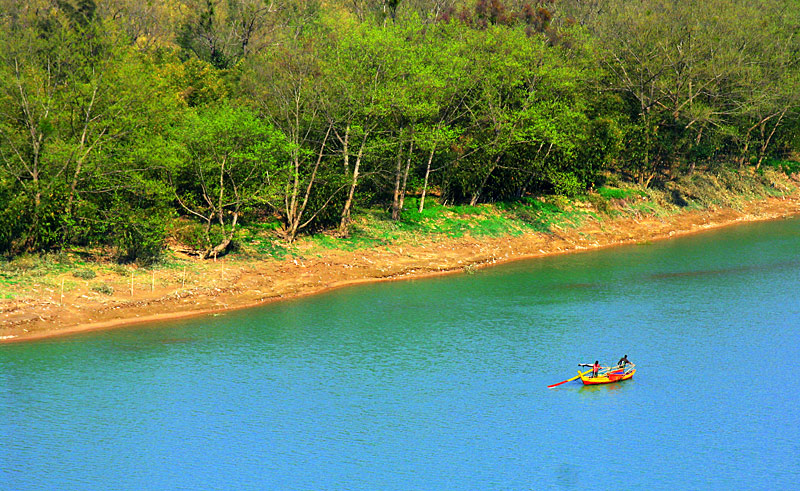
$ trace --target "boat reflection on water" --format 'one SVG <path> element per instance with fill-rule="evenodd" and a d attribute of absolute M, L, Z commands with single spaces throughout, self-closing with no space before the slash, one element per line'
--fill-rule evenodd
<path fill-rule="evenodd" d="M 618 383 L 607 384 L 593 385 L 581 385 L 579 389 L 579 393 L 587 393 L 612 391 L 616 391 L 620 390 L 624 388 L 628 385 L 633 383 L 631 378 L 631 380 L 622 381 Z"/>

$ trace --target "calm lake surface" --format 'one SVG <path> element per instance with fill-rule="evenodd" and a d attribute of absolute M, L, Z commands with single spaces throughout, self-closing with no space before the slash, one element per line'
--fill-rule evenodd
<path fill-rule="evenodd" d="M 235 313 L 0 347 L 0 489 L 419 489 L 799 489 L 800 474 L 800 219 L 738 226 L 675 240 L 514 263 L 463 275 L 354 287 Z M 639 368 L 634 379 L 617 385 L 586 387 L 575 381 L 549 390 L 545 386 L 575 376 L 578 362 L 613 363 L 625 353 Z"/>

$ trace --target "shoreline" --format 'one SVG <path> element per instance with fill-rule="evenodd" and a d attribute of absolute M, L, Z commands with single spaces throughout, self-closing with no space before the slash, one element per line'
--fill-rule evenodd
<path fill-rule="evenodd" d="M 21 301 L 3 300 L 0 304 L 4 308 L 0 321 L 0 344 L 32 341 L 148 323 L 158 323 L 256 307 L 283 300 L 294 299 L 355 285 L 384 281 L 418 279 L 457 273 L 517 261 L 669 239 L 740 224 L 788 218 L 800 214 L 800 195 L 795 194 L 779 198 L 768 198 L 747 203 L 742 211 L 729 208 L 684 211 L 664 218 L 649 216 L 589 220 L 578 228 L 553 230 L 550 234 L 530 233 L 515 237 L 487 238 L 460 237 L 423 244 L 400 244 L 346 252 L 337 250 L 324 257 L 264 262 L 253 261 L 241 263 L 227 259 L 218 261 L 224 283 L 184 290 L 170 287 L 155 289 L 155 275 L 151 292 L 131 292 L 131 299 L 91 297 L 83 290 L 71 292 L 66 302 L 55 303 L 53 298 Z M 226 267 L 231 279 L 225 282 Z"/>

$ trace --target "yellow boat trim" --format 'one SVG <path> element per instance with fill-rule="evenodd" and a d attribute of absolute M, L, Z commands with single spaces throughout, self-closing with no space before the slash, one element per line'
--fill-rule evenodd
<path fill-rule="evenodd" d="M 600 372 L 596 378 L 589 375 L 581 375 L 581 381 L 588 385 L 599 384 L 614 383 L 620 381 L 630 379 L 636 373 L 635 365 L 630 364 L 627 372 L 620 378 L 615 380 L 611 380 L 608 375 L 609 372 L 613 372 L 624 368 L 619 366 L 606 368 Z"/>

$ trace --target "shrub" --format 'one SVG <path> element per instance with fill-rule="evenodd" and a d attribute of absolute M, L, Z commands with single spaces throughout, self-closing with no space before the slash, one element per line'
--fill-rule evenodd
<path fill-rule="evenodd" d="M 569 197 L 573 197 L 579 195 L 585 190 L 583 185 L 576 175 L 570 172 L 553 172 L 550 178 L 555 194 Z"/>
<path fill-rule="evenodd" d="M 571 202 L 567 195 L 558 194 L 546 197 L 546 203 L 559 210 L 565 210 L 570 206 Z"/>
<path fill-rule="evenodd" d="M 610 216 L 611 210 L 609 199 L 598 193 L 590 193 L 587 195 L 587 199 L 592 206 L 600 213 Z"/>
<path fill-rule="evenodd" d="M 203 250 L 207 245 L 205 239 L 205 228 L 203 224 L 186 219 L 178 219 L 173 222 L 170 231 L 173 238 L 181 244 L 185 245 L 197 250 Z"/>
<path fill-rule="evenodd" d="M 117 259 L 122 263 L 134 261 L 146 266 L 154 263 L 160 259 L 165 247 L 164 241 L 166 236 L 165 217 L 156 213 L 148 214 L 145 210 L 122 218 L 115 224 L 114 244 L 117 249 Z"/>
<path fill-rule="evenodd" d="M 113 287 L 104 283 L 103 284 L 97 285 L 92 286 L 91 289 L 94 291 L 108 296 L 113 295 L 114 291 Z"/>
<path fill-rule="evenodd" d="M 88 280 L 92 279 L 96 277 L 96 273 L 90 269 L 81 269 L 72 272 L 72 275 L 77 278 Z"/>

